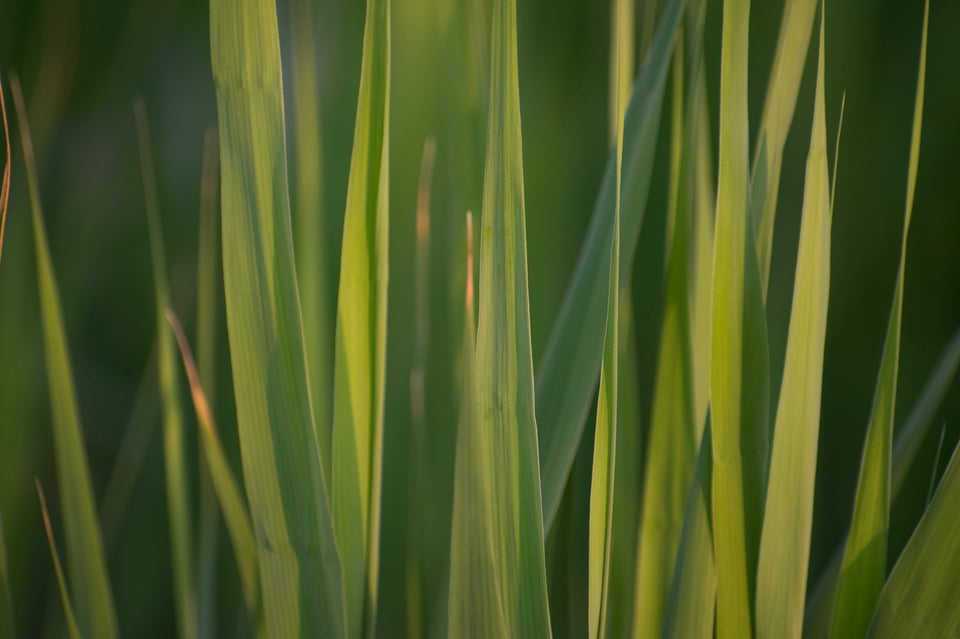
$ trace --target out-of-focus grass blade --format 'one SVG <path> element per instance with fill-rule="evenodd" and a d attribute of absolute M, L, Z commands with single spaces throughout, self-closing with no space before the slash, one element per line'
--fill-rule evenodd
<path fill-rule="evenodd" d="M 252 527 L 243 498 L 231 470 L 218 435 L 213 415 L 202 386 L 199 374 L 181 325 L 171 311 L 167 310 L 166 320 L 177 342 L 188 380 L 192 399 L 200 429 L 204 455 L 234 549 L 246 604 L 252 618 L 256 617 L 259 608 L 257 580 L 257 549 Z"/>
<path fill-rule="evenodd" d="M 775 217 L 784 145 L 794 116 L 795 108 L 818 2 L 814 0 L 787 0 L 784 8 L 759 131 L 753 163 L 753 176 L 751 184 L 751 221 L 756 231 L 759 263 L 765 298 L 769 278 Z"/>
<path fill-rule="evenodd" d="M 32 210 L 38 282 L 57 471 L 67 545 L 67 558 L 71 588 L 76 598 L 77 627 L 87 636 L 109 639 L 117 635 L 117 623 L 94 502 L 89 469 L 83 442 L 76 397 L 70 366 L 66 333 L 44 223 L 33 150 L 24 102 L 19 82 L 14 75 L 11 82 L 21 136 Z"/>
<path fill-rule="evenodd" d="M 15 629 L 15 622 L 12 593 L 10 587 L 7 553 L 2 517 L 0 515 L 0 638 L 5 639 L 12 639 L 16 636 Z"/>
<path fill-rule="evenodd" d="M 758 565 L 756 604 L 756 631 L 759 638 L 788 638 L 801 636 L 810 547 L 821 402 L 824 351 L 829 295 L 831 211 L 830 204 L 830 179 L 828 174 L 824 84 L 824 21 L 821 13 L 818 65 L 813 121 L 807 163 L 797 262 L 782 384 L 777 411 Z"/>
<path fill-rule="evenodd" d="M 295 177 L 292 201 L 292 219 L 295 230 L 296 264 L 304 330 L 304 337 L 312 403 L 326 485 L 330 485 L 332 435 L 333 341 L 333 312 L 330 295 L 332 260 L 328 259 L 327 238 L 330 228 L 322 204 L 323 182 L 317 59 L 313 0 L 291 0 L 289 13 L 292 53 L 293 136 Z"/>
<path fill-rule="evenodd" d="M 341 637 L 345 635 L 344 606 L 341 573 L 311 408 L 295 272 L 287 182 L 280 54 L 276 10 L 274 0 L 252 0 L 239 5 L 225 0 L 212 0 L 210 18 L 212 67 L 217 90 L 220 154 L 223 269 L 228 331 L 245 484 L 256 541 L 266 629 L 270 636 L 310 636 Z"/>
<path fill-rule="evenodd" d="M 372 636 L 375 625 L 378 580 L 387 304 L 389 219 L 388 202 L 389 168 L 390 0 L 367 0 L 360 85 L 344 222 L 337 315 L 334 377 L 332 502 L 337 542 L 343 567 L 348 632 L 353 637 Z"/>
<path fill-rule="evenodd" d="M 538 369 L 537 384 L 537 421 L 541 424 L 539 448 L 541 458 L 545 530 L 549 530 L 558 507 L 594 396 L 601 364 L 605 326 L 605 300 L 615 204 L 616 160 L 610 157 L 578 262 Z M 684 5 L 684 0 L 671 0 L 664 9 L 655 39 L 637 80 L 626 113 L 622 154 L 623 174 L 620 269 L 621 282 L 627 281 L 646 208 L 665 80 L 675 37 Z"/>
<path fill-rule="evenodd" d="M 753 588 L 766 477 L 768 426 L 768 361 L 766 327 L 754 239 L 747 208 L 747 138 L 747 69 L 749 0 L 725 0 L 723 11 L 719 137 L 719 165 L 714 259 L 711 349 L 711 400 L 713 464 L 712 491 L 712 519 L 718 578 L 717 638 L 751 637 Z"/>
<path fill-rule="evenodd" d="M 894 445 L 891 478 L 891 502 L 896 499 L 938 409 L 949 388 L 960 365 L 960 331 L 956 331 L 952 337 L 927 381 L 920 397 L 915 403 L 903 425 L 899 428 Z M 841 544 L 836 549 L 828 565 L 822 572 L 809 600 L 804 626 L 804 637 L 810 639 L 827 636 L 830 625 L 837 584 L 841 569 L 845 544 Z"/>
<path fill-rule="evenodd" d="M 500 574 L 500 595 L 509 636 L 551 637 L 546 584 L 537 430 L 534 408 L 534 383 L 530 338 L 523 172 L 518 73 L 516 8 L 514 0 L 497 0 L 493 3 L 490 60 L 490 96 L 480 244 L 480 265 L 476 368 L 476 409 L 491 455 L 487 471 L 492 487 L 493 514 L 486 524 L 494 541 L 492 548 L 495 565 Z"/>
<path fill-rule="evenodd" d="M 467 259 L 462 372 L 463 384 L 460 402 L 460 418 L 456 458 L 453 514 L 451 535 L 450 580 L 448 602 L 448 637 L 508 637 L 513 633 L 504 583 L 507 576 L 498 552 L 499 532 L 496 527 L 495 484 L 495 454 L 492 440 L 487 436 L 478 401 L 474 314 L 472 217 L 467 213 Z"/>
<path fill-rule="evenodd" d="M 880 595 L 867 636 L 876 639 L 902 637 L 953 637 L 960 631 L 960 606 L 956 605 L 960 597 L 960 545 L 956 542 L 960 534 L 960 519 L 956 516 L 960 508 L 960 445 L 954 452 L 936 494 L 896 564 Z"/>
<path fill-rule="evenodd" d="M 38 479 L 36 485 L 45 529 L 52 558 L 68 629 L 71 639 L 81 639 L 81 634 L 79 630 L 65 577 L 62 568 L 49 516 L 44 493 Z"/>
<path fill-rule="evenodd" d="M 622 82 L 620 70 L 632 50 L 625 49 L 627 36 L 618 32 L 615 40 L 623 40 L 622 45 L 614 48 L 614 77 L 618 79 L 613 96 L 616 137 L 614 147 L 616 155 L 616 197 L 614 211 L 614 228 L 608 273 L 607 313 L 597 406 L 589 503 L 588 542 L 588 636 L 598 639 L 606 637 L 610 563 L 613 527 L 613 513 L 617 450 L 619 363 L 619 303 L 620 203 L 622 172 L 623 118 L 626 104 L 621 94 L 626 92 Z"/>
<path fill-rule="evenodd" d="M 2 252 L 6 218 L 9 200 L 12 162 L 10 139 L 3 87 L 2 82 L 0 82 L 0 116 L 2 116 L 4 132 L 6 155 L 3 174 L 0 180 L 0 261 L 2 261 Z"/>
<path fill-rule="evenodd" d="M 142 101 L 136 101 L 134 109 L 149 233 L 155 292 L 158 377 L 162 407 L 164 452 L 174 591 L 180 636 L 185 639 L 197 638 L 198 627 L 193 564 L 191 510 L 187 483 L 182 415 L 176 366 L 175 346 L 165 325 L 163 314 L 170 305 L 164 246 L 146 110 Z"/>
<path fill-rule="evenodd" d="M 886 576 L 890 496 L 891 453 L 898 373 L 907 240 L 912 213 L 919 157 L 924 99 L 927 34 L 929 0 L 924 15 L 919 68 L 908 170 L 908 179 L 900 262 L 870 420 L 868 425 L 854 505 L 853 516 L 845 547 L 843 565 L 838 585 L 831 632 L 832 638 L 864 636 L 878 599 Z"/>

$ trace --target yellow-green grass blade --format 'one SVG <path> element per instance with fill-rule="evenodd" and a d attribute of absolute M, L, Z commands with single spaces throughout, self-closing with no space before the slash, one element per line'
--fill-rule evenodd
<path fill-rule="evenodd" d="M 478 386 L 475 345 L 472 217 L 467 213 L 467 257 L 460 416 L 455 468 L 454 500 L 451 536 L 449 593 L 448 598 L 448 637 L 510 637 L 514 629 L 508 613 L 504 582 L 507 577 L 498 552 L 499 532 L 495 526 L 496 511 L 494 482 L 496 469 L 493 442 L 487 435 L 478 400 Z"/>
<path fill-rule="evenodd" d="M 191 639 L 198 636 L 198 617 L 193 563 L 191 509 L 187 482 L 182 415 L 176 364 L 175 346 L 165 325 L 164 311 L 170 305 L 164 246 L 147 116 L 144 104 L 137 100 L 134 109 L 149 233 L 155 292 L 158 377 L 162 409 L 165 469 L 174 592 L 178 621 L 179 635 L 184 639 Z"/>
<path fill-rule="evenodd" d="M 614 228 L 608 273 L 608 295 L 606 307 L 606 324 L 596 414 L 589 505 L 588 538 L 588 636 L 599 639 L 607 635 L 607 617 L 617 451 L 619 366 L 619 302 L 620 202 L 622 171 L 623 120 L 626 102 L 620 96 L 626 92 L 620 81 L 620 68 L 631 53 L 624 42 L 614 50 L 614 77 L 618 79 L 613 96 L 616 137 L 614 145 L 616 156 L 616 196 L 614 212 Z M 618 34 L 615 39 L 620 40 L 628 36 Z"/>
<path fill-rule="evenodd" d="M 217 144 L 215 128 L 209 128 L 205 134 L 201 175 L 201 194 L 198 239 L 196 315 L 198 374 L 200 382 L 211 398 L 216 397 L 216 341 L 217 313 L 222 289 L 218 287 L 218 245 L 216 197 L 217 173 Z M 218 528 L 218 513 L 215 491 L 208 467 L 202 460 L 198 460 L 199 470 L 199 525 L 197 549 L 197 591 L 198 629 L 201 637 L 216 636 L 216 579 Z"/>
<path fill-rule="evenodd" d="M 891 455 L 899 359 L 906 252 L 918 168 L 924 98 L 929 0 L 925 8 L 909 160 L 907 190 L 900 262 L 870 420 L 868 424 L 851 524 L 845 547 L 843 565 L 838 584 L 831 631 L 831 637 L 864 636 L 878 599 L 886 576 L 890 497 Z"/>
<path fill-rule="evenodd" d="M 212 410 L 207 400 L 198 371 L 181 325 L 173 313 L 166 310 L 166 321 L 177 343 L 188 380 L 191 396 L 199 426 L 204 456 L 234 550 L 245 601 L 251 618 L 255 618 L 259 609 L 259 597 L 257 581 L 257 550 L 251 522 L 242 496 L 220 441 Z"/>
<path fill-rule="evenodd" d="M 616 158 L 610 155 L 580 256 L 538 369 L 537 380 L 537 421 L 541 425 L 539 446 L 542 477 L 545 530 L 549 530 L 558 507 L 595 394 L 601 363 L 606 319 L 604 314 L 616 197 Z M 664 9 L 654 42 L 637 79 L 625 116 L 622 170 L 620 280 L 627 282 L 644 216 L 649 188 L 665 81 L 674 41 L 684 5 L 684 0 L 671 0 Z"/>
<path fill-rule="evenodd" d="M 344 604 L 340 566 L 311 408 L 295 271 L 288 195 L 280 54 L 275 2 L 259 0 L 237 4 L 223 0 L 212 0 L 210 17 L 212 66 L 217 92 L 221 179 L 222 252 L 227 322 L 244 478 L 256 541 L 265 623 L 269 636 L 310 636 L 341 637 L 345 635 Z"/>
<path fill-rule="evenodd" d="M 824 76 L 824 20 L 821 12 L 818 66 L 813 120 L 807 162 L 799 242 L 782 386 L 777 409 L 758 565 L 756 604 L 756 631 L 759 638 L 800 638 L 802 627 L 812 524 L 817 452 L 819 435 L 824 351 L 829 297 L 831 212 L 830 203 L 830 178 L 828 174 Z"/>
<path fill-rule="evenodd" d="M 100 531 L 97 523 L 91 478 L 83 442 L 76 395 L 70 365 L 66 333 L 51 256 L 45 230 L 33 149 L 25 107 L 18 79 L 14 77 L 11 82 L 20 130 L 31 203 L 44 345 L 53 429 L 56 465 L 66 539 L 67 559 L 71 589 L 76 599 L 77 626 L 84 636 L 109 638 L 117 636 L 117 623 Z"/>
<path fill-rule="evenodd" d="M 956 542 L 960 534 L 960 519 L 956 516 L 960 505 L 960 447 L 956 447 L 936 494 L 899 558 L 882 590 L 867 635 L 873 639 L 901 637 L 954 637 L 960 632 L 960 606 L 956 605 L 960 597 L 960 545 Z"/>
<path fill-rule="evenodd" d="M 717 599 L 717 638 L 752 637 L 752 606 L 756 560 L 765 487 L 768 428 L 768 361 L 766 329 L 754 237 L 747 210 L 748 157 L 747 67 L 749 0 L 725 0 L 723 10 L 719 136 L 719 163 L 714 257 L 711 347 L 711 401 L 713 466 L 712 489 L 712 521 L 718 578 Z"/>
<path fill-rule="evenodd" d="M 921 395 L 912 408 L 908 417 L 898 429 L 893 449 L 891 480 L 891 502 L 896 499 L 937 412 L 960 367 L 960 331 L 955 331 L 924 387 Z M 826 637 L 830 627 L 838 580 L 842 566 L 845 544 L 841 544 L 835 550 L 826 568 L 822 571 L 808 603 L 804 627 L 804 638 Z"/>
<path fill-rule="evenodd" d="M 753 175 L 751 185 L 751 220 L 756 231 L 758 255 L 765 299 L 769 278 L 775 217 L 784 147 L 794 114 L 817 7 L 817 0 L 787 0 L 784 7 L 759 130 L 753 162 Z"/>
<path fill-rule="evenodd" d="M 493 3 L 490 57 L 490 95 L 480 243 L 479 297 L 476 366 L 477 401 L 482 427 L 490 441 L 494 513 L 488 525 L 493 527 L 497 564 L 501 573 L 502 599 L 511 636 L 549 637 L 551 633 L 546 585 L 537 428 L 534 410 L 534 380 L 532 364 L 526 254 L 526 237 L 517 50 L 517 25 L 515 0 L 497 0 Z"/>
<path fill-rule="evenodd" d="M 299 286 L 307 363 L 315 422 L 326 484 L 330 486 L 331 476 L 333 363 L 334 359 L 332 300 L 330 296 L 332 260 L 328 258 L 328 237 L 331 226 L 323 208 L 323 169 L 320 124 L 319 74 L 313 0 L 290 0 L 289 7 L 291 41 L 292 91 L 293 146 L 294 170 L 292 200 L 292 222 L 294 229 L 297 277 Z"/>
<path fill-rule="evenodd" d="M 46 503 L 45 496 L 38 479 L 36 483 L 44 525 L 57 580 L 69 634 L 72 639 L 81 639 L 82 635 L 79 630 L 67 584 L 59 557 Z"/>
<path fill-rule="evenodd" d="M 661 636 L 665 638 L 688 639 L 708 639 L 713 637 L 716 597 L 717 577 L 713 549 L 710 510 L 712 464 L 710 427 L 708 423 L 704 429 L 696 464 L 694 477 L 685 508 L 684 521 L 665 610 Z"/>
<path fill-rule="evenodd" d="M 635 36 L 635 0 L 612 0 L 610 34 L 610 57 L 608 109 L 609 142 L 612 146 L 616 144 L 620 122 L 626 110 L 634 80 Z"/>
<path fill-rule="evenodd" d="M 336 328 L 332 460 L 332 502 L 337 543 L 342 561 L 348 632 L 352 637 L 371 636 L 374 632 L 378 578 L 388 275 L 389 193 L 390 0 L 367 0 L 360 85 L 344 222 Z"/>
<path fill-rule="evenodd" d="M 3 525 L 2 515 L 0 515 L 0 639 L 12 639 L 16 636 L 14 610 L 12 593 L 10 587 L 9 573 L 6 544 Z"/>
<path fill-rule="evenodd" d="M 6 218 L 9 201 L 10 189 L 12 160 L 9 130 L 6 109 L 4 93 L 2 82 L 0 82 L 0 117 L 2 117 L 4 132 L 6 154 L 2 179 L 0 179 L 0 261 L 2 261 L 2 252 Z"/>

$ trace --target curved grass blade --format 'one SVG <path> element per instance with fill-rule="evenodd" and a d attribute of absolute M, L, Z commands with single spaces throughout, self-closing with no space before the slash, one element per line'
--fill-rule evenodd
<path fill-rule="evenodd" d="M 934 497 L 896 564 L 880 595 L 867 636 L 872 638 L 956 636 L 960 629 L 960 606 L 956 605 L 960 595 L 960 545 L 956 541 L 960 532 L 960 519 L 956 516 L 960 506 L 960 445 L 955 450 Z"/>
<path fill-rule="evenodd" d="M 919 156 L 924 98 L 929 0 L 925 9 L 909 161 L 907 190 L 900 262 L 870 420 L 868 425 L 854 505 L 853 516 L 845 547 L 843 565 L 838 584 L 831 631 L 832 638 L 864 636 L 878 599 L 886 576 L 890 497 L 891 454 L 898 373 L 907 240 L 912 213 Z"/>
<path fill-rule="evenodd" d="M 6 218 L 9 201 L 11 176 L 12 160 L 9 130 L 2 82 L 0 82 L 0 117 L 2 117 L 4 132 L 6 155 L 3 174 L 0 180 L 0 261 L 2 261 L 2 252 Z"/>
<path fill-rule="evenodd" d="M 244 478 L 256 540 L 265 623 L 269 636 L 345 636 L 344 606 L 341 573 L 311 408 L 295 272 L 286 169 L 281 69 L 276 9 L 274 0 L 257 0 L 238 4 L 224 0 L 212 0 L 210 10 L 212 67 L 217 91 L 221 176 L 223 270 L 227 322 Z"/>
<path fill-rule="evenodd" d="M 389 220 L 388 201 L 389 167 L 390 0 L 367 0 L 361 78 L 344 222 L 337 315 L 335 352 L 332 463 L 332 503 L 337 542 L 343 567 L 348 633 L 355 637 L 374 635 L 378 580 L 387 306 Z"/>
<path fill-rule="evenodd" d="M 0 638 L 7 639 L 13 639 L 16 635 L 12 593 L 10 587 L 7 553 L 2 516 L 0 516 Z"/>
<path fill-rule="evenodd" d="M 768 425 L 768 360 L 766 328 L 754 238 L 747 211 L 747 69 L 749 0 L 725 0 L 723 11 L 719 137 L 719 165 L 714 260 L 711 348 L 711 399 L 713 466 L 712 489 L 712 519 L 718 578 L 717 638 L 752 637 L 752 607 L 755 571 L 766 477 Z"/>
<path fill-rule="evenodd" d="M 76 620 L 68 588 L 59 557 L 44 494 L 38 479 L 36 484 L 46 533 L 60 593 L 69 633 L 72 639 L 82 639 Z"/>
<path fill-rule="evenodd" d="M 163 418 L 163 433 L 166 485 L 168 503 L 174 595 L 178 616 L 178 627 L 180 638 L 191 639 L 198 636 L 198 620 L 193 563 L 191 509 L 187 484 L 182 415 L 176 366 L 175 346 L 165 326 L 163 315 L 165 309 L 170 306 L 164 247 L 146 109 L 142 101 L 137 100 L 134 109 L 149 232 L 155 292 L 158 376 Z"/>
<path fill-rule="evenodd" d="M 824 350 L 828 312 L 832 213 L 827 157 L 824 74 L 824 20 L 821 12 L 818 66 L 813 120 L 807 163 L 797 262 L 782 384 L 777 411 L 758 565 L 756 604 L 756 631 L 759 638 L 799 638 L 801 634 L 810 548 L 818 441 L 819 436 Z"/>
<path fill-rule="evenodd" d="M 628 36 L 618 30 L 615 41 L 622 41 L 614 48 L 614 75 L 617 81 L 613 97 L 616 137 L 614 147 L 616 155 L 616 183 L 613 234 L 608 273 L 607 315 L 598 396 L 589 500 L 588 545 L 588 637 L 601 639 L 607 635 L 607 619 L 616 471 L 618 415 L 620 298 L 619 266 L 623 129 L 623 118 L 626 104 L 620 94 L 625 94 L 620 69 L 633 51 L 626 49 Z"/>
<path fill-rule="evenodd" d="M 21 136 L 31 202 L 41 314 L 53 429 L 57 473 L 67 546 L 67 559 L 71 588 L 76 598 L 77 626 L 85 636 L 109 639 L 117 636 L 117 623 L 100 532 L 97 521 L 89 469 L 83 442 L 76 396 L 70 365 L 66 333 L 44 223 L 33 150 L 24 102 L 18 79 L 14 76 L 11 81 Z"/>
<path fill-rule="evenodd" d="M 787 0 L 783 10 L 780 28 L 754 155 L 751 185 L 751 221 L 756 232 L 758 257 L 765 299 L 769 280 L 775 218 L 784 145 L 792 123 L 818 2 L 814 0 Z"/>
<path fill-rule="evenodd" d="M 538 369 L 537 380 L 537 421 L 541 424 L 539 446 L 542 477 L 545 531 L 550 530 L 579 444 L 594 395 L 601 364 L 605 326 L 604 312 L 615 205 L 616 160 L 612 156 L 608 162 L 583 247 Z M 684 4 L 684 0 L 671 0 L 664 10 L 652 47 L 636 81 L 624 122 L 623 169 L 620 270 L 621 282 L 625 282 L 630 271 L 644 216 L 659 125 L 661 104 L 670 56 Z"/>

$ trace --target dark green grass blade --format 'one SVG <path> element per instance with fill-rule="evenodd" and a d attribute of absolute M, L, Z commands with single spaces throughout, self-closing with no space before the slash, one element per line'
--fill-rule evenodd
<path fill-rule="evenodd" d="M 210 14 L 212 67 L 217 90 L 220 152 L 223 265 L 228 330 L 243 471 L 257 547 L 266 629 L 271 636 L 310 636 L 341 637 L 345 635 L 344 606 L 340 567 L 311 409 L 295 273 L 286 170 L 282 84 L 276 10 L 273 0 L 254 0 L 238 5 L 224 0 L 212 0 Z"/>
<path fill-rule="evenodd" d="M 198 618 L 193 563 L 191 509 L 186 473 L 182 411 L 176 365 L 175 345 L 165 325 L 164 310 L 170 306 L 164 245 L 147 116 L 144 104 L 137 100 L 134 109 L 149 233 L 151 258 L 154 278 L 158 376 L 163 419 L 163 440 L 175 605 L 177 610 L 179 635 L 184 639 L 192 639 L 198 636 Z"/>
<path fill-rule="evenodd" d="M 71 588 L 76 600 L 77 626 L 84 636 L 110 638 L 117 636 L 117 623 L 100 532 L 97 521 L 90 473 L 83 442 L 76 396 L 70 365 L 66 333 L 44 224 L 33 150 L 26 111 L 19 83 L 14 76 L 12 86 L 19 124 L 31 201 L 41 313 L 57 473 L 67 546 L 67 559 Z"/>
<path fill-rule="evenodd" d="M 595 393 L 602 357 L 605 321 L 604 309 L 615 206 L 616 160 L 610 156 L 578 262 L 538 369 L 537 382 L 537 421 L 541 425 L 539 447 L 541 460 L 545 530 L 549 530 L 558 507 Z M 664 86 L 673 45 L 684 4 L 683 0 L 671 0 L 665 8 L 653 45 L 636 81 L 624 123 L 623 170 L 620 270 L 621 283 L 627 281 L 644 216 L 652 169 Z"/>
<path fill-rule="evenodd" d="M 335 355 L 332 460 L 332 503 L 337 542 L 342 562 L 349 635 L 356 637 L 372 635 L 375 627 L 379 561 L 379 544 L 387 310 L 389 217 L 388 204 L 389 166 L 390 0 L 367 0 L 361 77 L 344 221 L 337 314 Z"/>
<path fill-rule="evenodd" d="M 919 68 L 909 160 L 906 202 L 900 261 L 870 420 L 867 430 L 850 530 L 848 534 L 834 608 L 831 636 L 837 638 L 864 635 L 876 605 L 886 576 L 891 480 L 891 455 L 899 361 L 907 241 L 912 213 L 918 166 L 923 113 L 929 5 L 928 0 L 924 15 Z"/>
<path fill-rule="evenodd" d="M 13 639 L 16 635 L 14 610 L 12 593 L 10 587 L 9 573 L 6 544 L 4 532 L 2 516 L 0 516 L 0 639 Z"/>
<path fill-rule="evenodd" d="M 813 121 L 807 161 L 798 252 L 782 385 L 777 410 L 759 556 L 756 601 L 756 632 L 760 638 L 800 638 L 802 628 L 812 527 L 817 453 L 819 436 L 824 350 L 828 314 L 832 214 L 826 137 L 824 21 L 821 13 L 817 79 Z"/>

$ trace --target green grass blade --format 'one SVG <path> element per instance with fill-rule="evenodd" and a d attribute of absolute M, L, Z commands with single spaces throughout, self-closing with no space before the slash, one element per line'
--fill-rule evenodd
<path fill-rule="evenodd" d="M 259 608 L 257 578 L 257 550 L 252 525 L 237 483 L 231 470 L 218 435 L 214 418 L 200 379 L 200 375 L 194 361 L 181 325 L 169 309 L 166 313 L 166 321 L 177 343 L 187 376 L 194 408 L 200 429 L 203 453 L 234 549 L 245 601 L 252 618 L 256 616 Z"/>
<path fill-rule="evenodd" d="M 67 584 L 59 557 L 46 503 L 46 499 L 38 479 L 36 484 L 46 533 L 60 593 L 62 605 L 71 639 L 81 639 L 81 634 L 79 630 Z"/>
<path fill-rule="evenodd" d="M 340 567 L 311 408 L 295 273 L 287 182 L 280 54 L 275 3 L 271 0 L 248 1 L 240 5 L 224 0 L 213 0 L 210 13 L 212 67 L 217 90 L 220 154 L 223 269 L 228 330 L 243 471 L 257 547 L 266 628 L 270 636 L 310 636 L 341 637 L 345 635 L 344 604 Z"/>
<path fill-rule="evenodd" d="M 379 544 L 387 306 L 389 213 L 388 208 L 389 163 L 390 22 L 390 0 L 367 0 L 361 78 L 343 232 L 337 319 L 334 381 L 332 499 L 336 535 L 343 565 L 348 630 L 351 637 L 372 636 L 375 625 L 379 560 Z"/>
<path fill-rule="evenodd" d="M 137 100 L 134 107 L 149 233 L 155 292 L 158 376 L 163 418 L 163 438 L 174 591 L 178 620 L 179 635 L 184 639 L 192 639 L 198 636 L 198 620 L 193 563 L 191 509 L 187 482 L 182 417 L 176 362 L 175 346 L 165 325 L 164 312 L 170 305 L 164 246 L 147 116 L 144 104 Z"/>
<path fill-rule="evenodd" d="M 3 87 L 0 81 L 0 116 L 3 122 L 6 155 L 3 174 L 0 180 L 0 261 L 2 261 L 2 252 L 6 218 L 9 202 L 12 162 L 10 138 Z"/>
<path fill-rule="evenodd" d="M 711 399 L 713 466 L 712 489 L 712 515 L 715 553 L 718 574 L 717 635 L 720 639 L 751 636 L 753 585 L 765 486 L 768 427 L 768 360 L 765 318 L 752 227 L 748 224 L 747 197 L 747 68 L 749 0 L 725 0 L 723 12 L 719 136 L 719 165 L 714 260 L 711 347 Z"/>
<path fill-rule="evenodd" d="M 814 115 L 807 161 L 798 253 L 781 391 L 777 411 L 758 565 L 756 608 L 757 637 L 799 638 L 801 634 L 810 548 L 823 374 L 823 365 L 829 295 L 831 211 L 830 204 L 830 178 L 828 173 L 824 77 L 824 21 L 821 13 L 821 21 Z"/>
<path fill-rule="evenodd" d="M 558 507 L 595 393 L 601 364 L 605 326 L 605 306 L 610 248 L 612 244 L 615 202 L 616 160 L 611 156 L 595 203 L 590 225 L 578 262 L 538 369 L 537 382 L 537 421 L 541 425 L 539 447 L 541 460 L 545 530 L 549 530 Z M 649 188 L 665 81 L 674 41 L 684 4 L 684 0 L 671 0 L 664 9 L 659 27 L 649 54 L 636 81 L 624 122 L 622 215 L 621 227 L 620 279 L 625 282 L 630 271 L 644 215 Z"/>
<path fill-rule="evenodd" d="M 6 544 L 4 532 L 2 516 L 0 516 L 0 639 L 12 639 L 16 636 L 15 627 L 15 619 L 12 594 L 10 587 L 9 572 Z"/>
<path fill-rule="evenodd" d="M 907 240 L 912 213 L 919 158 L 924 98 L 929 2 L 927 2 L 924 16 L 919 67 L 909 161 L 907 190 L 900 262 L 870 420 L 868 425 L 854 505 L 853 516 L 845 547 L 843 565 L 838 585 L 831 632 L 832 637 L 864 636 L 878 599 L 886 576 L 890 497 L 891 454 L 898 373 Z"/>
<path fill-rule="evenodd" d="M 103 545 L 97 521 L 90 473 L 83 442 L 76 396 L 70 365 L 66 333 L 44 223 L 33 150 L 25 106 L 18 79 L 13 77 L 12 87 L 19 123 L 31 203 L 43 334 L 53 427 L 55 458 L 67 546 L 67 558 L 71 588 L 76 598 L 77 625 L 85 636 L 109 639 L 117 635 L 117 622 L 104 554 Z"/>
<path fill-rule="evenodd" d="M 784 8 L 759 131 L 754 159 L 751 198 L 752 222 L 756 231 L 759 262 L 765 298 L 768 285 L 772 250 L 774 225 L 784 147 L 794 114 L 817 7 L 817 0 L 787 0 Z"/>
<path fill-rule="evenodd" d="M 662 637 L 681 639 L 712 638 L 714 629 L 717 577 L 713 551 L 710 511 L 711 481 L 712 470 L 710 425 L 706 424 L 704 430 L 696 463 L 694 478 L 686 504 L 683 529 L 680 537 L 675 566 L 665 610 Z"/>
<path fill-rule="evenodd" d="M 626 87 L 622 86 L 620 69 L 632 53 L 632 46 L 627 50 L 627 35 L 619 34 L 614 38 L 622 44 L 614 50 L 614 77 L 617 81 L 613 97 L 616 135 L 614 147 L 616 155 L 616 197 L 614 213 L 614 228 L 608 273 L 608 289 L 606 326 L 600 376 L 589 500 L 588 543 L 588 636 L 599 639 L 606 636 L 614 505 L 617 451 L 619 366 L 620 285 L 619 278 L 620 230 L 623 132 L 623 117 L 626 104 L 621 95 L 626 93 Z"/>
<path fill-rule="evenodd" d="M 957 513 L 960 508 L 960 446 L 954 452 L 935 496 L 893 569 L 880 595 L 867 636 L 876 639 L 899 637 L 953 637 L 960 631 L 960 606 L 956 605 L 960 597 L 960 546 L 957 542 L 960 529 Z"/>
<path fill-rule="evenodd" d="M 634 80 L 635 36 L 635 0 L 612 0 L 610 35 L 610 58 L 608 106 L 609 141 L 612 146 L 616 145 L 623 115 L 626 110 Z"/>
<path fill-rule="evenodd" d="M 317 61 L 317 36 L 314 31 L 314 2 L 310 0 L 291 0 L 289 13 L 292 53 L 292 105 L 294 161 L 294 189 L 292 195 L 292 223 L 295 230 L 295 254 L 312 403 L 326 485 L 331 485 L 332 410 L 333 370 L 334 357 L 332 300 L 330 296 L 332 260 L 328 259 L 330 226 L 323 207 L 323 171 L 320 123 L 319 72 Z"/>

